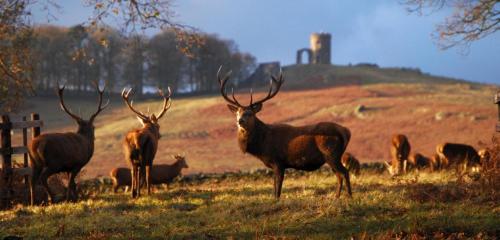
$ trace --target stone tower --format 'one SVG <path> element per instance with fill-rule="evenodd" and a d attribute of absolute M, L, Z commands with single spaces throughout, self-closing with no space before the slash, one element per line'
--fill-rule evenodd
<path fill-rule="evenodd" d="M 327 33 L 312 33 L 310 37 L 310 47 L 312 54 L 312 64 L 331 64 L 331 34 Z"/>

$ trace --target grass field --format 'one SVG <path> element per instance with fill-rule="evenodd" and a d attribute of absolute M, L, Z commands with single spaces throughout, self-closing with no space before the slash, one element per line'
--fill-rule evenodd
<path fill-rule="evenodd" d="M 310 173 L 291 171 L 286 174 L 282 198 L 278 202 L 272 196 L 272 177 L 268 174 L 260 172 L 249 174 L 219 174 L 200 180 L 182 180 L 172 185 L 168 190 L 162 186 L 158 187 L 153 195 L 134 200 L 124 193 L 112 194 L 109 185 L 100 186 L 94 196 L 76 203 L 64 203 L 41 207 L 19 206 L 12 210 L 0 211 L 0 238 L 8 235 L 23 236 L 29 239 L 205 239 L 346 239 L 353 237 L 357 239 L 394 239 L 399 236 L 405 239 L 496 239 L 500 233 L 500 208 L 497 197 L 474 190 L 480 188 L 479 184 L 470 180 L 457 182 L 456 176 L 451 172 L 429 173 L 425 172 L 409 174 L 403 178 L 391 179 L 388 175 L 364 170 L 361 175 L 353 179 L 353 198 L 348 198 L 345 191 L 339 199 L 335 198 L 336 177 L 327 169 Z"/>

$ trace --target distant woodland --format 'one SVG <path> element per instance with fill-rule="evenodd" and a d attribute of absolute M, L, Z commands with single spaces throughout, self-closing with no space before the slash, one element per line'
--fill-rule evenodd
<path fill-rule="evenodd" d="M 210 92 L 218 89 L 216 75 L 218 68 L 222 65 L 225 71 L 231 70 L 233 79 L 237 82 L 245 80 L 254 70 L 256 66 L 255 57 L 247 53 L 240 52 L 234 41 L 222 39 L 215 35 L 204 34 L 196 37 L 198 43 L 184 46 L 173 30 L 166 30 L 151 37 L 143 35 L 135 35 L 125 38 L 116 30 L 112 28 L 103 28 L 98 31 L 88 32 L 83 26 L 64 27 L 45 25 L 35 28 L 32 42 L 35 59 L 33 73 L 33 86 L 37 93 L 52 93 L 57 83 L 64 84 L 76 94 L 84 94 L 89 91 L 94 91 L 92 82 L 97 81 L 106 82 L 108 89 L 117 92 L 124 87 L 133 87 L 138 95 L 142 94 L 142 90 L 147 86 L 165 88 L 169 86 L 176 92 L 190 92 L 195 93 Z M 184 47 L 190 48 L 187 54 Z"/>

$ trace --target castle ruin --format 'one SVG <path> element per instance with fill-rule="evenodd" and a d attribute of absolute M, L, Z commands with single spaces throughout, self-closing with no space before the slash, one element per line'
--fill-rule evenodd
<path fill-rule="evenodd" d="M 307 64 L 331 64 L 331 34 L 327 33 L 312 33 L 310 37 L 310 48 L 305 48 L 297 50 L 297 55 L 296 64 L 302 64 L 302 57 L 304 52 L 307 53 L 308 59 Z"/>

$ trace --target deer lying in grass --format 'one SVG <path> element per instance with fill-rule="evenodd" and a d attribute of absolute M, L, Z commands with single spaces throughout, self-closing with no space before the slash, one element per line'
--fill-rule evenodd
<path fill-rule="evenodd" d="M 159 128 L 160 128 L 158 121 L 162 118 L 171 105 L 170 97 L 172 93 L 169 87 L 168 89 L 168 94 L 166 97 L 160 89 L 159 94 L 164 100 L 162 109 L 156 116 L 154 113 L 148 116 L 134 109 L 129 99 L 132 89 L 122 91 L 122 97 L 126 104 L 137 116 L 143 127 L 140 129 L 133 130 L 127 133 L 123 144 L 124 150 L 125 158 L 131 167 L 132 184 L 132 197 L 135 198 L 140 196 L 140 191 L 141 185 L 139 179 L 145 178 L 148 195 L 151 193 L 151 169 L 155 155 L 157 151 L 158 143 L 160 136 Z"/>
<path fill-rule="evenodd" d="M 221 95 L 228 103 L 228 109 L 236 115 L 237 134 L 239 146 L 242 152 L 249 153 L 262 161 L 266 167 L 271 168 L 274 172 L 274 197 L 279 200 L 286 167 L 287 168 L 310 171 L 316 170 L 326 163 L 333 169 L 337 176 L 338 186 L 336 197 L 340 196 L 344 178 L 346 181 L 347 191 L 350 196 L 352 195 L 349 174 L 346 168 L 341 164 L 341 158 L 350 140 L 350 130 L 333 122 L 323 122 L 311 125 L 296 127 L 284 124 L 267 124 L 261 121 L 256 115 L 262 108 L 264 102 L 274 97 L 279 91 L 284 81 L 281 72 L 278 80 L 272 75 L 268 95 L 254 103 L 252 93 L 250 97 L 250 104 L 245 106 L 239 103 L 232 92 L 232 99 L 228 97 L 225 88 L 230 73 L 221 78 L 219 68 L 218 77 Z"/>
<path fill-rule="evenodd" d="M 384 161 L 385 164 L 391 176 L 394 176 L 406 173 L 406 167 L 408 159 L 409 154 L 411 150 L 411 147 L 408 140 L 406 136 L 401 134 L 397 134 L 392 137 L 392 141 L 390 151 L 392 160 L 390 164 Z"/>
<path fill-rule="evenodd" d="M 347 170 L 351 173 L 356 176 L 359 176 L 360 172 L 360 164 L 359 160 L 350 153 L 349 152 L 345 152 L 342 157 L 342 163 Z"/>
<path fill-rule="evenodd" d="M 441 169 L 447 168 L 452 165 L 456 166 L 457 173 L 464 173 L 467 169 L 468 165 L 474 167 L 480 165 L 481 159 L 476 150 L 472 146 L 464 144 L 450 143 L 444 143 L 436 146 L 436 156 L 439 160 Z"/>
<path fill-rule="evenodd" d="M 410 169 L 418 169 L 420 170 L 426 168 L 430 168 L 431 164 L 431 159 L 419 153 L 414 153 L 413 155 L 412 153 L 408 159 L 408 164 L 407 164 Z"/>
<path fill-rule="evenodd" d="M 61 172 L 65 172 L 69 173 L 69 181 L 66 195 L 66 199 L 75 201 L 77 198 L 75 178 L 82 168 L 88 163 L 92 156 L 94 151 L 94 142 L 95 138 L 94 133 L 95 129 L 93 124 L 96 117 L 100 112 L 108 106 L 109 102 L 102 106 L 104 88 L 101 90 L 96 86 L 99 96 L 97 111 L 91 115 L 90 120 L 84 120 L 80 117 L 74 114 L 66 107 L 63 97 L 64 86 L 58 88 L 58 94 L 61 108 L 72 118 L 77 122 L 78 128 L 76 132 L 60 133 L 49 133 L 40 135 L 34 139 L 29 146 L 29 152 L 31 164 L 33 171 L 32 175 L 31 194 L 31 204 L 34 204 L 35 186 L 39 179 L 50 196 L 51 203 L 54 201 L 54 194 L 48 186 L 47 179 L 52 175 Z"/>
<path fill-rule="evenodd" d="M 188 166 L 184 156 L 178 155 L 173 156 L 177 160 L 172 164 L 167 164 L 153 165 L 152 167 L 151 174 L 152 184 L 167 184 L 171 183 L 177 176 L 180 176 L 183 168 L 188 168 Z M 127 191 L 128 187 L 131 186 L 132 181 L 130 168 L 115 168 L 110 171 L 110 176 L 113 182 L 113 191 L 116 193 L 120 187 L 124 186 L 126 187 L 125 191 Z M 141 184 L 144 184 L 144 179 L 141 179 Z"/>

